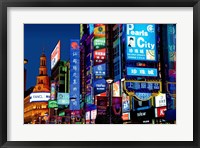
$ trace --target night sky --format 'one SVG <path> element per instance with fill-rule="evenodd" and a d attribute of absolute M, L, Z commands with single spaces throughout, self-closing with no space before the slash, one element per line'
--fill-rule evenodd
<path fill-rule="evenodd" d="M 24 66 L 27 70 L 27 78 L 26 89 L 30 88 L 31 86 L 35 86 L 36 82 L 36 77 L 39 73 L 40 56 L 41 56 L 43 49 L 47 58 L 47 63 L 48 75 L 50 76 L 51 72 L 50 71 L 50 66 L 51 62 L 50 61 L 51 53 L 54 49 L 59 40 L 61 41 L 61 60 L 69 60 L 69 57 L 70 39 L 80 39 L 80 25 L 78 24 L 25 24 L 24 27 L 24 58 L 28 60 L 28 63 Z"/>

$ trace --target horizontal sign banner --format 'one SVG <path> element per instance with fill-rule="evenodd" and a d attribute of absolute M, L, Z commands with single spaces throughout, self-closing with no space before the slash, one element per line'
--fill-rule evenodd
<path fill-rule="evenodd" d="M 157 75 L 157 69 L 155 68 L 143 68 L 131 67 L 127 67 L 127 75 L 130 76 L 148 76 L 157 77 L 158 73 Z"/>

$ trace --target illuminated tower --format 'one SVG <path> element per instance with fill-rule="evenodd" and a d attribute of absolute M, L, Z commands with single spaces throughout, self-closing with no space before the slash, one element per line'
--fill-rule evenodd
<path fill-rule="evenodd" d="M 49 82 L 49 78 L 47 74 L 46 59 L 46 55 L 45 57 L 44 51 L 40 57 L 40 61 L 39 74 L 37 77 L 37 80 L 36 85 L 33 91 L 34 92 L 50 92 Z"/>

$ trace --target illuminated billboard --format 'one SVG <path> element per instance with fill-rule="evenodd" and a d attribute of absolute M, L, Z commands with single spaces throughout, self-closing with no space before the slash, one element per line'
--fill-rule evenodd
<path fill-rule="evenodd" d="M 56 46 L 51 54 L 51 69 L 55 68 L 54 67 L 60 59 L 60 42 L 59 40 Z"/>
<path fill-rule="evenodd" d="M 56 96 L 55 97 L 56 93 L 56 83 L 54 82 L 52 83 L 51 84 L 51 90 L 50 99 L 53 100 L 54 100 Z"/>
<path fill-rule="evenodd" d="M 143 68 L 131 67 L 127 67 L 127 75 L 132 76 L 146 76 L 157 77 L 158 76 L 157 71 L 157 69 L 155 68 Z"/>
<path fill-rule="evenodd" d="M 127 60 L 135 60 L 152 61 L 156 61 L 156 33 L 155 24 L 127 24 L 126 27 L 126 56 Z"/>
<path fill-rule="evenodd" d="M 98 38 L 94 39 L 94 49 L 98 49 L 105 48 L 106 44 L 106 38 L 105 37 L 103 38 Z"/>
<path fill-rule="evenodd" d="M 70 43 L 70 110 L 80 110 L 80 53 L 79 44 L 79 40 L 71 40 Z"/>
<path fill-rule="evenodd" d="M 162 93 L 159 94 L 159 95 L 155 97 L 155 107 L 159 107 L 166 106 L 166 94 Z"/>
<path fill-rule="evenodd" d="M 48 103 L 48 108 L 58 108 L 57 100 L 49 100 Z"/>
<path fill-rule="evenodd" d="M 104 79 L 100 79 L 95 81 L 94 81 L 93 85 L 94 89 L 94 95 L 102 93 L 106 91 L 106 80 Z"/>
<path fill-rule="evenodd" d="M 123 121 L 130 120 L 130 113 L 123 113 L 122 116 Z"/>
<path fill-rule="evenodd" d="M 98 65 L 106 62 L 106 49 L 105 48 L 103 49 L 95 50 L 94 53 L 94 65 Z"/>
<path fill-rule="evenodd" d="M 160 117 L 165 117 L 165 113 L 167 110 L 167 108 L 165 107 L 158 107 L 160 108 L 155 108 L 155 117 L 162 118 Z"/>
<path fill-rule="evenodd" d="M 116 81 L 118 82 L 114 82 L 113 85 L 113 96 L 115 97 L 119 97 L 120 95 L 120 81 Z"/>
<path fill-rule="evenodd" d="M 65 106 L 69 105 L 69 101 L 70 103 L 69 98 L 69 93 L 62 93 L 58 92 L 57 95 L 57 101 L 58 105 L 65 105 Z"/>
<path fill-rule="evenodd" d="M 94 29 L 94 37 L 96 38 L 100 38 L 105 37 L 105 25 L 100 26 L 96 27 Z"/>
<path fill-rule="evenodd" d="M 44 101 L 45 102 L 49 100 L 50 100 L 50 93 L 46 93 L 42 92 L 40 93 L 31 93 L 30 96 L 30 102 L 43 102 Z"/>
<path fill-rule="evenodd" d="M 96 79 L 101 79 L 105 77 L 106 73 L 106 64 L 100 64 L 102 65 L 97 65 L 93 67 L 93 72 L 95 80 Z"/>

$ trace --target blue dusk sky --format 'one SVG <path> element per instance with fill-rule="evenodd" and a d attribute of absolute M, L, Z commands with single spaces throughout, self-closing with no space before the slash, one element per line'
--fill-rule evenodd
<path fill-rule="evenodd" d="M 61 60 L 69 60 L 70 39 L 80 39 L 80 25 L 78 24 L 25 24 L 24 27 L 24 59 L 28 59 L 28 63 L 24 66 L 27 70 L 26 87 L 26 89 L 30 88 L 31 86 L 35 86 L 36 82 L 36 77 L 38 76 L 39 72 L 40 57 L 42 53 L 43 49 L 47 58 L 47 63 L 48 75 L 50 76 L 51 72 L 49 71 L 51 70 L 50 65 L 51 64 L 50 60 L 51 54 L 59 40 L 61 41 Z"/>

